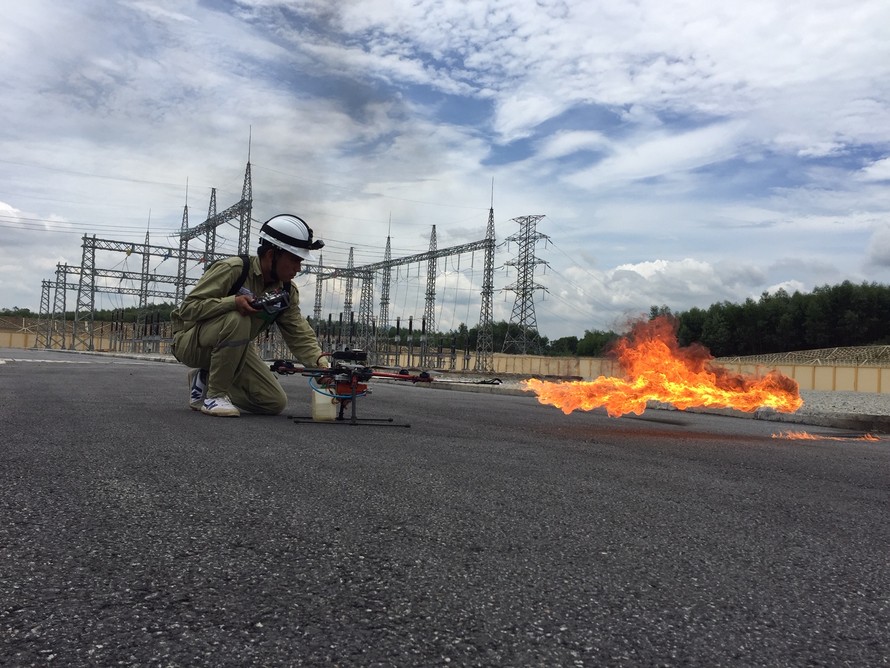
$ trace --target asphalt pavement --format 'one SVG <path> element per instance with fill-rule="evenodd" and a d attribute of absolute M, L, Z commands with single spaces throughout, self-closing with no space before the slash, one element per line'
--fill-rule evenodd
<path fill-rule="evenodd" d="M 890 440 L 863 440 L 861 431 L 798 423 L 812 440 L 789 440 L 785 423 L 702 413 L 655 411 L 614 420 L 600 411 L 567 415 L 526 395 L 372 381 L 373 393 L 356 404 L 359 417 L 393 419 L 393 424 L 300 423 L 291 418 L 310 414 L 310 389 L 301 375 L 281 378 L 291 400 L 286 415 L 213 418 L 188 410 L 185 368 L 153 360 L 6 349 L 0 357 L 0 665 L 19 666 L 619 666 L 874 666 L 890 664 Z"/>

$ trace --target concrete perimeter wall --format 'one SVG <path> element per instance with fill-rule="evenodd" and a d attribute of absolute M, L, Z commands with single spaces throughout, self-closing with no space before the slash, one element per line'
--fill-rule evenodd
<path fill-rule="evenodd" d="M 797 381 L 801 390 L 870 392 L 874 393 L 890 393 L 890 367 L 875 366 L 787 365 L 778 365 L 772 368 L 760 365 L 724 364 L 729 370 L 744 374 L 764 375 L 773 369 Z"/>
<path fill-rule="evenodd" d="M 890 393 L 890 367 L 874 366 L 810 365 L 802 364 L 769 366 L 748 364 L 724 363 L 717 359 L 716 363 L 733 372 L 749 376 L 762 377 L 774 370 L 797 381 L 801 390 L 870 392 L 875 393 Z M 585 380 L 591 380 L 599 376 L 620 375 L 620 367 L 612 360 L 601 358 L 573 358 L 501 355 L 495 354 L 495 372 L 525 375 L 545 375 L 563 377 L 579 377 Z"/>
<path fill-rule="evenodd" d="M 775 370 L 797 381 L 801 390 L 868 392 L 875 393 L 890 393 L 890 367 L 873 366 L 809 365 L 802 364 L 770 366 L 719 362 L 731 372 L 761 377 Z M 496 375 L 515 375 L 592 380 L 600 376 L 620 375 L 620 367 L 613 361 L 607 358 L 528 356 L 495 354 L 493 360 Z M 36 334 L 29 331 L 14 331 L 0 330 L 0 348 L 30 349 L 36 346 Z M 110 340 L 103 335 L 94 338 L 96 351 L 109 351 L 113 348 Z M 461 356 L 457 363 L 456 371 L 474 368 L 475 361 L 471 356 L 465 359 Z"/>

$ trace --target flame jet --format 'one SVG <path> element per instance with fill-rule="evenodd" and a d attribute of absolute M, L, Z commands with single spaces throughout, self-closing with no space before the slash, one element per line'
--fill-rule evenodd
<path fill-rule="evenodd" d="M 693 407 L 722 407 L 751 412 L 764 406 L 783 412 L 794 412 L 803 405 L 797 381 L 774 371 L 762 377 L 748 376 L 728 371 L 716 364 L 708 349 L 700 344 L 681 347 L 676 337 L 677 321 L 672 318 L 660 316 L 651 320 L 635 323 L 628 335 L 618 340 L 610 352 L 624 372 L 624 378 L 601 376 L 592 381 L 552 382 L 530 379 L 524 382 L 523 389 L 535 392 L 540 403 L 559 407 L 566 415 L 577 409 L 588 411 L 603 406 L 610 417 L 618 417 L 627 413 L 642 414 L 649 400 L 668 403 L 682 410 Z"/>

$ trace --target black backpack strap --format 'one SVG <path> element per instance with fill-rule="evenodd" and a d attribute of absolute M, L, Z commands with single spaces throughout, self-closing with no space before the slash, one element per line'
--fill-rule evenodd
<path fill-rule="evenodd" d="M 240 255 L 242 262 L 242 270 L 239 277 L 233 285 L 228 294 L 229 296 L 236 295 L 243 286 L 247 278 L 250 267 L 250 255 Z"/>

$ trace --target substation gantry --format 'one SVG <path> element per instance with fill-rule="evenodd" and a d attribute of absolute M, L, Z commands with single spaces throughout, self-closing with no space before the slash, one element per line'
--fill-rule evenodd
<path fill-rule="evenodd" d="M 95 294 L 108 293 L 137 295 L 139 319 L 144 319 L 149 297 L 168 298 L 179 304 L 185 296 L 187 287 L 194 284 L 197 280 L 187 276 L 189 262 L 204 263 L 205 267 L 217 259 L 228 255 L 216 253 L 216 228 L 233 220 L 239 221 L 238 254 L 248 253 L 252 204 L 252 189 L 251 166 L 248 159 L 240 201 L 221 212 L 216 212 L 216 188 L 212 189 L 207 219 L 195 228 L 189 228 L 188 205 L 184 205 L 178 248 L 150 245 L 147 231 L 144 244 L 91 237 L 87 235 L 83 237 L 81 266 L 76 269 L 67 266 L 61 277 L 57 268 L 56 282 L 44 281 L 42 286 L 40 320 L 35 347 L 50 348 L 64 340 L 65 294 L 70 289 L 76 290 L 77 297 L 70 349 L 94 350 L 94 328 Z M 119 272 L 96 268 L 95 255 L 97 250 L 142 255 L 142 272 Z M 160 275 L 149 272 L 149 260 L 152 256 L 177 260 L 177 273 L 174 277 Z M 97 284 L 97 278 L 138 279 L 139 289 L 128 289 L 121 286 L 114 288 Z M 205 247 L 203 251 L 188 249 L 189 240 L 205 235 Z M 149 287 L 154 283 L 168 283 L 173 285 L 173 291 L 159 290 Z M 73 286 L 64 278 L 67 273 L 76 274 L 80 279 Z M 51 313 L 49 294 L 55 290 Z"/>
<path fill-rule="evenodd" d="M 208 265 L 217 259 L 232 255 L 217 252 L 217 227 L 232 221 L 238 222 L 238 254 L 249 254 L 252 205 L 251 165 L 248 159 L 240 200 L 222 211 L 216 211 L 216 188 L 212 189 L 206 220 L 194 227 L 188 227 L 188 204 L 184 206 L 178 248 L 150 244 L 148 232 L 143 244 L 84 236 L 81 267 L 58 265 L 55 281 L 42 281 L 40 317 L 36 347 L 65 347 L 66 292 L 76 291 L 77 297 L 70 348 L 94 350 L 94 325 L 95 295 L 103 292 L 138 296 L 138 311 L 143 318 L 151 297 L 167 299 L 179 304 L 197 279 L 187 276 L 190 263 Z M 494 372 L 493 312 L 495 236 L 494 211 L 491 207 L 484 239 L 446 248 L 438 248 L 435 225 L 432 229 L 428 251 L 394 259 L 391 252 L 391 236 L 387 236 L 384 260 L 355 267 L 351 247 L 347 267 L 326 266 L 321 255 L 317 264 L 304 264 L 303 273 L 316 275 L 314 314 L 316 326 L 323 323 L 322 292 L 324 280 L 343 279 L 346 283 L 339 325 L 349 327 L 349 345 L 376 354 L 379 332 L 388 333 L 392 322 L 390 296 L 393 268 L 425 263 L 427 268 L 421 341 L 421 365 L 429 364 L 431 358 L 423 334 L 435 332 L 436 278 L 440 259 L 482 250 L 484 255 L 482 288 L 474 371 Z M 534 243 L 545 236 L 535 232 L 534 225 L 543 215 L 513 219 L 521 224 L 520 233 L 508 239 L 519 241 L 520 252 L 517 260 L 505 263 L 518 267 L 519 280 L 503 289 L 518 293 L 511 321 L 530 335 L 536 331 L 532 292 L 543 287 L 533 281 L 534 266 L 543 262 L 534 256 Z M 141 272 L 102 269 L 96 266 L 96 250 L 141 255 Z M 165 275 L 149 272 L 150 257 L 176 260 L 176 275 Z M 512 343 L 526 352 L 534 352 L 534 339 L 508 339 L 504 345 Z M 352 282 L 362 281 L 357 314 L 352 309 Z M 379 316 L 374 315 L 374 282 L 380 282 Z M 189 250 L 189 241 L 204 236 L 204 250 Z M 139 286 L 130 288 L 123 286 L 123 281 L 135 281 Z M 108 285 L 106 280 L 117 280 L 118 286 Z M 171 289 L 157 288 L 157 284 L 170 285 Z M 69 282 L 69 275 L 78 280 Z"/>
<path fill-rule="evenodd" d="M 316 289 L 313 315 L 317 324 L 322 322 L 322 294 L 324 280 L 341 279 L 345 281 L 343 309 L 339 315 L 337 331 L 345 331 L 349 346 L 378 353 L 378 333 L 390 331 L 390 295 L 393 268 L 406 265 L 427 263 L 425 298 L 420 359 L 421 366 L 429 365 L 430 355 L 425 333 L 435 331 L 436 280 L 438 260 L 444 258 L 485 249 L 482 308 L 480 314 L 478 340 L 487 346 L 477 345 L 475 370 L 482 372 L 493 372 L 492 330 L 493 326 L 491 305 L 495 246 L 493 212 L 492 208 L 489 213 L 489 222 L 485 239 L 447 248 L 437 248 L 436 226 L 433 226 L 430 239 L 430 248 L 427 252 L 396 258 L 391 257 L 391 237 L 387 236 L 383 261 L 354 267 L 354 248 L 350 249 L 346 268 L 325 266 L 321 255 L 318 265 L 304 265 L 304 273 L 316 274 Z M 362 281 L 357 316 L 352 308 L 353 280 Z M 380 283 L 379 317 L 375 318 L 373 309 L 375 281 Z M 334 327 L 329 313 L 328 331 Z"/>

